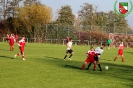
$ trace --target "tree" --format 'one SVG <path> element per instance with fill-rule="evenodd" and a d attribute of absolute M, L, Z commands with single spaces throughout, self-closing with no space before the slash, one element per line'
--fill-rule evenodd
<path fill-rule="evenodd" d="M 20 6 L 20 4 L 22 0 L 10 0 L 10 1 L 6 10 L 6 12 L 8 16 L 8 17 L 12 17 L 15 18 L 17 16 L 18 10 Z"/>
<path fill-rule="evenodd" d="M 82 28 L 82 29 L 87 30 L 90 28 L 91 29 L 93 28 L 89 27 L 95 24 L 96 16 L 95 14 L 97 10 L 97 7 L 94 8 L 92 4 L 86 3 L 84 3 L 83 6 L 79 6 L 81 7 L 81 10 L 78 11 L 78 14 L 81 20 L 80 26 L 81 24 Z"/>
<path fill-rule="evenodd" d="M 33 4 L 37 4 L 35 3 L 41 4 L 39 0 L 24 0 L 23 4 L 24 2 L 24 6 L 25 5 L 29 6 Z"/>
<path fill-rule="evenodd" d="M 63 25 L 73 25 L 74 23 L 74 15 L 72 14 L 72 10 L 70 6 L 68 5 L 64 6 L 62 6 L 60 11 L 58 15 L 58 19 L 57 19 L 56 23 Z"/>
<path fill-rule="evenodd" d="M 112 32 L 121 33 L 125 33 L 126 31 L 127 26 L 128 28 L 127 20 L 126 22 L 125 17 L 121 17 L 117 15 L 114 11 L 109 11 L 107 15 L 107 19 L 108 19 L 106 23 L 109 24 L 106 26 L 110 27 L 110 31 Z"/>
<path fill-rule="evenodd" d="M 18 16 L 19 20 L 18 21 L 22 27 L 23 25 L 27 30 L 28 33 L 32 34 L 34 27 L 34 26 L 38 24 L 39 25 L 43 26 L 51 21 L 52 17 L 52 9 L 49 7 L 45 5 L 41 4 L 40 4 L 36 3 L 38 4 L 33 4 L 29 6 L 25 5 L 25 6 L 19 9 L 19 13 Z"/>

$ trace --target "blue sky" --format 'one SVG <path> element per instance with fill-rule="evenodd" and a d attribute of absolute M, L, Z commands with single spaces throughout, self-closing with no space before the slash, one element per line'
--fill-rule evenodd
<path fill-rule="evenodd" d="M 77 14 L 78 10 L 81 10 L 80 6 L 84 4 L 82 3 L 87 3 L 91 4 L 95 6 L 98 6 L 98 11 L 102 11 L 107 12 L 111 10 L 114 11 L 114 7 L 113 7 L 116 0 L 40 0 L 41 2 L 42 3 L 52 8 L 53 12 L 53 17 L 54 19 L 57 14 L 57 12 L 56 14 L 57 10 L 61 8 L 61 6 L 68 5 L 70 5 L 73 11 L 73 14 Z M 133 28 L 133 11 L 125 18 L 128 20 L 128 24 Z M 130 1 L 128 0 L 118 0 L 118 4 L 120 2 L 128 2 Z M 128 6 L 129 10 L 131 6 L 129 2 L 129 7 Z M 133 0 L 131 0 L 132 1 L 133 3 Z"/>

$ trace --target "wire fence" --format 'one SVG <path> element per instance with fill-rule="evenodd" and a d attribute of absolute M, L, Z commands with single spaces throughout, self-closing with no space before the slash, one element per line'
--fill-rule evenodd
<path fill-rule="evenodd" d="M 108 38 L 109 38 L 109 33 L 122 33 L 127 35 L 129 34 L 133 34 L 133 30 L 129 30 L 128 28 L 124 28 L 120 26 L 111 26 L 113 27 L 105 26 L 98 26 L 90 25 L 86 26 L 82 25 L 78 26 L 65 25 L 67 26 L 55 24 L 50 25 L 52 24 L 48 24 L 46 25 L 42 26 L 44 27 L 37 25 L 34 29 L 33 37 L 31 37 L 28 35 L 26 35 L 27 42 L 31 42 L 32 44 L 32 42 L 41 43 L 56 43 L 65 44 L 66 42 L 65 40 L 67 36 L 68 37 L 72 38 L 75 45 L 81 44 L 86 45 L 94 45 L 94 44 L 98 45 L 104 43 L 106 43 Z M 5 42 L 6 34 L 3 36 L 1 36 L 0 41 L 1 41 Z M 19 38 L 21 36 L 20 34 Z"/>

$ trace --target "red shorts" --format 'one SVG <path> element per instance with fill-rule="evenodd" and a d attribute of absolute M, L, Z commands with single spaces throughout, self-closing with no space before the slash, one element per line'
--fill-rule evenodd
<path fill-rule="evenodd" d="M 118 55 L 123 55 L 123 50 L 121 48 L 118 52 Z"/>
<path fill-rule="evenodd" d="M 9 43 L 11 47 L 12 45 L 13 47 L 14 43 Z"/>
<path fill-rule="evenodd" d="M 94 61 L 94 59 L 88 58 L 84 61 L 88 63 L 90 62 L 91 63 L 95 62 Z"/>
<path fill-rule="evenodd" d="M 21 53 L 25 52 L 24 51 L 24 48 L 23 47 L 19 47 Z"/>

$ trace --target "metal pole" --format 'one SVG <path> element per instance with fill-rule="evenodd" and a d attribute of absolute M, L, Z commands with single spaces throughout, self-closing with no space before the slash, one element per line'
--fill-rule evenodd
<path fill-rule="evenodd" d="M 58 27 L 58 23 L 57 26 L 57 35 L 56 44 L 58 40 L 58 30 L 59 32 Z"/>
<path fill-rule="evenodd" d="M 68 26 L 68 37 L 69 35 L 69 24 Z"/>
<path fill-rule="evenodd" d="M 124 40 L 128 39 L 127 36 L 127 27 L 126 29 L 126 39 Z M 128 41 L 127 43 L 127 49 L 128 47 Z M 128 20 L 127 18 L 127 22 L 128 24 Z"/>
<path fill-rule="evenodd" d="M 101 40 L 101 44 L 102 46 L 102 41 L 103 33 L 103 29 L 102 27 L 102 33 Z M 103 23 L 102 26 L 103 28 Z"/>
<path fill-rule="evenodd" d="M 45 36 L 45 41 L 46 39 L 47 29 L 47 25 L 46 23 L 46 27 Z"/>
<path fill-rule="evenodd" d="M 58 38 L 58 23 L 57 25 L 57 40 Z"/>

